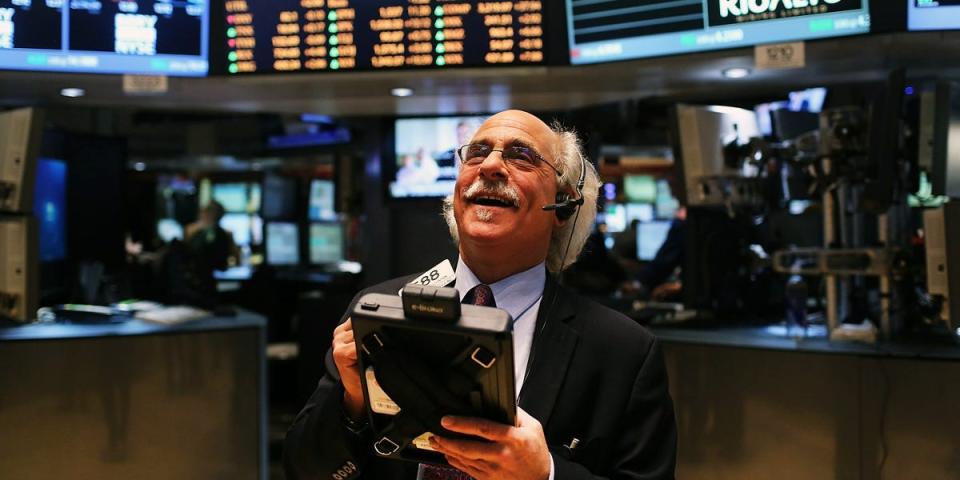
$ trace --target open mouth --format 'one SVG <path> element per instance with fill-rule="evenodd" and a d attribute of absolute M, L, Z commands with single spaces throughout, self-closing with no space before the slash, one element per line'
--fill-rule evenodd
<path fill-rule="evenodd" d="M 499 197 L 483 195 L 479 195 L 471 199 L 472 203 L 479 205 L 490 207 L 511 208 L 517 206 L 513 201 Z"/>

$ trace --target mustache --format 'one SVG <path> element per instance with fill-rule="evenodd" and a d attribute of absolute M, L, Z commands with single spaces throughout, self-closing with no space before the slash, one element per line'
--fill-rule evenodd
<path fill-rule="evenodd" d="M 478 178 L 467 188 L 463 192 L 461 197 L 465 200 L 469 200 L 481 196 L 493 196 L 507 200 L 515 206 L 519 206 L 519 194 L 515 188 L 503 182 L 496 182 Z"/>

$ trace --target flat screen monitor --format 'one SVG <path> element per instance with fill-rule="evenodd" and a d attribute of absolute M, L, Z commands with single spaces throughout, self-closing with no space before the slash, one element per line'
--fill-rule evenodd
<path fill-rule="evenodd" d="M 497 1 L 467 0 L 454 2 L 439 0 L 400 2 L 392 0 L 366 0 L 362 1 L 247 0 L 225 2 L 225 24 L 222 29 L 227 55 L 227 74 L 369 70 L 392 70 L 404 68 L 423 68 L 446 69 L 453 67 L 499 65 L 537 65 L 545 62 L 548 23 L 544 17 L 558 8 L 548 1 Z"/>
<path fill-rule="evenodd" d="M 226 212 L 239 213 L 254 213 L 260 211 L 260 203 L 261 189 L 259 184 L 247 183 L 219 183 L 213 185 L 211 194 L 212 198 L 221 204 L 224 208 Z"/>
<path fill-rule="evenodd" d="M 184 0 L 180 1 L 158 0 L 125 0 L 121 1 L 91 0 L 0 0 L 0 69 L 69 72 L 185 76 L 204 76 L 207 72 L 209 10 L 207 0 Z"/>
<path fill-rule="evenodd" d="M 628 201 L 635 202 L 653 202 L 656 198 L 656 182 L 655 178 L 649 175 L 632 175 L 628 174 L 623 176 L 624 192 Z"/>
<path fill-rule="evenodd" d="M 814 6 L 812 1 L 728 0 L 653 0 L 641 2 L 577 0 L 566 0 L 570 58 L 572 64 L 584 64 L 704 51 L 736 47 L 868 33 L 870 29 L 869 0 L 825 0 Z"/>
<path fill-rule="evenodd" d="M 341 224 L 337 223 L 314 223 L 310 225 L 309 236 L 309 247 L 310 263 L 315 265 L 320 264 L 328 264 L 338 262 L 344 260 L 343 247 L 343 229 Z"/>
<path fill-rule="evenodd" d="M 674 196 L 671 190 L 669 182 L 661 179 L 657 183 L 657 194 L 656 201 L 654 205 L 655 211 L 655 217 L 659 219 L 673 219 L 679 207 L 679 202 Z"/>
<path fill-rule="evenodd" d="M 262 244 L 262 235 L 263 223 L 261 217 L 255 215 L 235 213 L 226 213 L 220 221 L 220 227 L 232 234 L 235 244 L 240 247 Z"/>
<path fill-rule="evenodd" d="M 308 211 L 308 218 L 311 220 L 336 220 L 335 203 L 335 186 L 333 181 L 329 180 L 312 180 L 310 184 Z"/>
<path fill-rule="evenodd" d="M 273 174 L 269 174 L 264 176 L 263 187 L 262 209 L 261 213 L 264 218 L 269 219 L 293 219 L 296 215 L 296 202 L 297 194 L 295 179 Z"/>
<path fill-rule="evenodd" d="M 665 241 L 671 225 L 672 221 L 656 221 L 652 222 L 639 223 L 637 230 L 637 255 L 639 260 L 644 261 L 652 261 L 655 257 L 658 251 Z"/>
<path fill-rule="evenodd" d="M 39 238 L 39 261 L 44 262 L 63 261 L 66 256 L 66 187 L 67 167 L 65 161 L 53 159 L 41 158 L 37 161 L 36 178 L 36 186 L 34 192 L 34 215 L 37 219 Z"/>
<path fill-rule="evenodd" d="M 276 266 L 285 266 L 298 265 L 300 256 L 299 243 L 299 229 L 297 223 L 287 222 L 269 222 L 266 226 L 266 260 L 268 264 Z"/>
<path fill-rule="evenodd" d="M 956 0 L 907 0 L 907 22 L 908 30 L 947 30 L 960 29 L 960 1 Z"/>
<path fill-rule="evenodd" d="M 627 227 L 627 221 L 626 210 L 623 204 L 615 203 L 607 203 L 604 210 L 603 219 L 609 233 L 616 233 L 623 232 Z"/>
<path fill-rule="evenodd" d="M 468 143 L 486 117 L 478 116 L 448 117 L 398 119 L 395 123 L 394 174 L 389 186 L 390 196 L 394 198 L 427 197 L 443 197 L 453 192 L 460 163 L 456 153 L 457 147 Z"/>
<path fill-rule="evenodd" d="M 625 205 L 626 223 L 629 226 L 634 220 L 642 222 L 648 222 L 654 220 L 655 213 L 654 212 L 654 204 L 648 203 L 628 203 Z"/>
<path fill-rule="evenodd" d="M 160 240 L 165 243 L 169 243 L 175 240 L 184 240 L 184 230 L 182 225 L 174 219 L 166 218 L 167 219 L 162 219 L 157 222 L 157 235 Z"/>

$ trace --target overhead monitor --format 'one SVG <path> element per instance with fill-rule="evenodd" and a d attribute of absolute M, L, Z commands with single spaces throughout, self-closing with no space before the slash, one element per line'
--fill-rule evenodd
<path fill-rule="evenodd" d="M 208 70 L 208 36 L 209 14 L 207 0 L 184 0 L 180 1 L 158 0 L 0 0 L 0 69 L 94 73 L 190 76 L 204 76 Z"/>
<path fill-rule="evenodd" d="M 65 161 L 42 158 L 37 161 L 36 178 L 36 186 L 34 192 L 34 215 L 38 220 L 39 240 L 39 261 L 44 262 L 63 261 L 66 257 L 66 189 L 67 167 Z"/>
<path fill-rule="evenodd" d="M 232 235 L 235 245 L 242 247 L 252 245 L 257 245 L 262 243 L 262 220 L 259 216 L 239 213 L 229 213 L 224 215 L 220 222 L 221 227 Z"/>
<path fill-rule="evenodd" d="M 907 0 L 907 18 L 908 30 L 947 30 L 960 29 L 960 1 L 956 0 Z"/>
<path fill-rule="evenodd" d="M 0 212 L 30 212 L 32 208 L 35 168 L 36 170 L 36 157 L 40 148 L 42 120 L 41 111 L 31 108 L 0 112 Z"/>
<path fill-rule="evenodd" d="M 39 293 L 37 250 L 37 232 L 35 220 L 28 216 L 0 216 L 0 301 L 0 317 L 25 322 L 35 318 Z"/>
<path fill-rule="evenodd" d="M 262 216 L 267 219 L 293 219 L 296 215 L 296 204 L 297 192 L 295 179 L 274 174 L 268 174 L 264 176 L 263 185 Z"/>
<path fill-rule="evenodd" d="M 570 58 L 572 64 L 584 64 L 704 51 L 717 49 L 868 33 L 870 29 L 869 0 L 808 0 L 798 1 L 750 0 L 653 0 L 641 2 L 578 0 L 566 0 Z"/>
<path fill-rule="evenodd" d="M 639 260 L 644 261 L 652 261 L 655 257 L 658 251 L 666 239 L 671 225 L 671 221 L 656 221 L 650 222 L 640 223 L 637 228 L 637 255 Z"/>
<path fill-rule="evenodd" d="M 311 220 L 336 220 L 335 203 L 335 185 L 333 181 L 329 180 L 312 180 L 310 184 L 308 211 L 308 218 Z"/>
<path fill-rule="evenodd" d="M 656 180 L 653 176 L 647 175 L 634 175 L 628 174 L 623 176 L 624 192 L 628 200 L 632 202 L 653 202 L 656 198 Z"/>
<path fill-rule="evenodd" d="M 309 247 L 310 263 L 315 265 L 335 263 L 344 260 L 343 244 L 344 242 L 344 234 L 342 225 L 338 223 L 314 223 L 310 225 L 309 238 Z"/>
<path fill-rule="evenodd" d="M 251 183 L 217 183 L 212 186 L 212 198 L 222 205 L 226 212 L 241 213 L 254 213 L 259 211 L 260 207 L 261 188 L 259 184 Z"/>
<path fill-rule="evenodd" d="M 227 52 L 227 73 L 232 74 L 366 70 L 385 70 L 405 68 L 447 68 L 461 66 L 512 65 L 538 65 L 545 63 L 547 16 L 553 2 L 537 0 L 495 1 L 468 0 L 462 1 L 426 0 L 414 2 L 402 2 L 382 0 L 330 0 L 326 1 L 282 0 L 226 0 L 225 7 L 224 39 Z"/>
<path fill-rule="evenodd" d="M 456 150 L 459 146 L 468 143 L 486 117 L 478 116 L 446 117 L 398 119 L 395 123 L 394 173 L 389 186 L 390 196 L 394 198 L 425 197 L 443 197 L 453 192 L 459 166 Z"/>
<path fill-rule="evenodd" d="M 299 229 L 297 223 L 279 222 L 269 222 L 266 226 L 266 260 L 268 264 L 276 266 L 285 266 L 298 265 L 300 256 L 299 251 Z"/>

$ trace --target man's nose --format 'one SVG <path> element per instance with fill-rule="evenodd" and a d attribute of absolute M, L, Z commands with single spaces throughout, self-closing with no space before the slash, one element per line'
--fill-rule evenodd
<path fill-rule="evenodd" d="M 501 151 L 492 151 L 483 161 L 480 165 L 479 171 L 481 176 L 491 179 L 505 179 L 507 176 L 507 166 Z"/>

